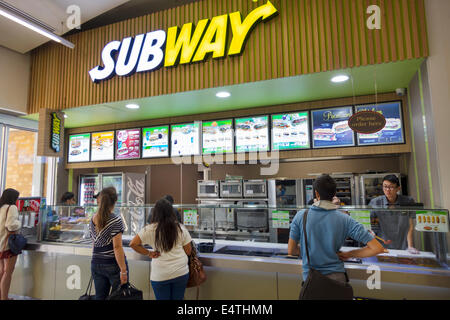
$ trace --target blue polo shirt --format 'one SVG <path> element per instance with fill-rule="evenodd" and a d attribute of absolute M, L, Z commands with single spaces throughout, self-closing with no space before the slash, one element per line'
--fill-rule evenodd
<path fill-rule="evenodd" d="M 351 238 L 364 244 L 370 241 L 374 238 L 362 225 L 346 214 L 336 209 L 326 209 L 315 205 L 309 209 L 306 228 L 307 232 L 308 244 L 309 252 L 311 261 L 308 261 L 305 248 L 303 230 L 303 218 L 305 210 L 299 211 L 293 219 L 290 229 L 290 238 L 300 244 L 300 249 L 303 268 L 303 280 L 306 280 L 309 271 L 310 265 L 325 275 L 338 272 L 345 272 L 344 264 L 339 258 L 337 254 L 345 242 L 346 238 Z"/>

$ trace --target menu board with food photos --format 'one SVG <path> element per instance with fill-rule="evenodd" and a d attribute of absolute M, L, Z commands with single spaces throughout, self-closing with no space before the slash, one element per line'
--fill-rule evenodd
<path fill-rule="evenodd" d="M 257 117 L 242 118 L 235 119 L 236 136 L 236 152 L 244 152 L 267 151 L 269 150 L 269 137 L 268 120 L 268 116 L 261 116 Z"/>
<path fill-rule="evenodd" d="M 91 157 L 91 161 L 114 160 L 114 131 L 108 131 L 105 132 L 92 133 L 92 141 L 91 145 L 92 149 Z"/>
<path fill-rule="evenodd" d="M 198 122 L 184 124 L 172 125 L 171 130 L 171 155 L 174 157 L 179 156 L 200 155 L 200 123 Z"/>
<path fill-rule="evenodd" d="M 132 159 L 136 159 L 140 158 L 140 129 L 129 129 L 125 130 L 116 130 L 116 155 L 115 159 L 117 160 Z"/>
<path fill-rule="evenodd" d="M 202 125 L 203 136 L 202 134 L 203 142 L 202 146 L 203 150 L 203 154 L 230 153 L 234 152 L 233 151 L 233 131 L 232 120 L 231 119 L 227 120 L 213 121 L 203 122 Z"/>
<path fill-rule="evenodd" d="M 309 130 L 309 121 L 308 112 L 297 112 L 299 113 L 284 114 L 272 115 L 272 150 L 285 150 L 306 149 L 310 147 Z"/>
<path fill-rule="evenodd" d="M 68 162 L 86 162 L 90 161 L 90 140 L 91 134 L 87 133 L 85 134 L 81 134 L 69 135 L 69 139 Z"/>
<path fill-rule="evenodd" d="M 159 127 L 143 128 L 142 131 L 143 136 L 142 147 L 142 158 L 169 157 L 169 126 L 157 126 Z"/>
<path fill-rule="evenodd" d="M 348 120 L 353 114 L 352 106 L 342 107 L 326 109 L 316 110 L 311 111 L 312 117 L 313 144 L 313 148 L 345 147 L 351 146 L 355 145 L 354 133 L 348 124 Z"/>
<path fill-rule="evenodd" d="M 364 105 L 356 106 L 356 112 L 367 111 L 373 111 L 382 114 L 386 120 L 386 124 L 384 128 L 376 133 L 368 134 L 358 134 L 358 145 L 368 145 L 391 144 L 395 144 L 404 143 L 402 120 L 401 102 L 393 102 L 391 103 Z"/>

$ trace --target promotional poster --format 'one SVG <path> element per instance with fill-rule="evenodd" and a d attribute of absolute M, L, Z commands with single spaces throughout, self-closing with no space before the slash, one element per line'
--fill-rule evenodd
<path fill-rule="evenodd" d="M 352 106 L 344 107 L 318 110 L 312 110 L 313 147 L 316 148 L 346 147 L 355 145 L 354 132 L 348 125 L 348 119 L 353 115 Z"/>
<path fill-rule="evenodd" d="M 197 121 L 193 123 L 174 125 L 172 125 L 171 130 L 171 156 L 180 156 L 199 155 L 200 151 L 200 125 Z"/>
<path fill-rule="evenodd" d="M 233 153 L 233 133 L 232 121 L 231 119 L 227 120 L 202 122 L 203 142 L 202 146 L 203 150 L 203 154 L 229 153 Z"/>
<path fill-rule="evenodd" d="M 144 128 L 142 130 L 143 137 L 142 150 L 142 158 L 169 157 L 169 126 L 158 126 L 160 127 Z"/>
<path fill-rule="evenodd" d="M 85 162 L 90 161 L 90 133 L 85 134 L 78 134 L 69 136 L 69 140 L 68 161 L 69 163 L 74 162 Z"/>
<path fill-rule="evenodd" d="M 310 148 L 309 133 L 309 119 L 308 112 L 299 112 L 297 113 L 272 115 L 272 150 L 285 150 L 306 149 Z"/>
<path fill-rule="evenodd" d="M 114 160 L 114 131 L 108 131 L 106 132 L 92 133 L 92 148 L 91 161 Z"/>
<path fill-rule="evenodd" d="M 236 152 L 246 152 L 265 151 L 269 151 L 269 137 L 268 120 L 268 116 L 259 116 L 261 117 L 256 117 L 235 119 L 236 129 Z"/>
<path fill-rule="evenodd" d="M 132 159 L 136 159 L 140 158 L 140 129 L 129 129 L 127 130 L 120 130 L 116 131 L 116 137 L 117 141 L 116 146 L 116 160 Z"/>
<path fill-rule="evenodd" d="M 401 102 L 394 102 L 392 103 L 388 103 L 356 106 L 356 112 L 369 111 L 377 112 L 383 115 L 386 119 L 386 126 L 382 130 L 372 134 L 358 134 L 358 145 L 366 145 L 391 144 L 404 143 L 404 139 L 402 121 Z"/>

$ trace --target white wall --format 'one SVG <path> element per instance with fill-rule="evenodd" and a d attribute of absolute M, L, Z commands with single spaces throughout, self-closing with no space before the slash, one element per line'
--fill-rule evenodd
<path fill-rule="evenodd" d="M 30 79 L 30 69 L 31 67 L 30 54 L 20 54 L 0 46 L 0 110 L 5 109 L 13 111 L 17 111 L 23 113 L 27 113 L 27 108 L 28 94 Z"/>
<path fill-rule="evenodd" d="M 450 38 L 449 34 L 450 26 L 450 0 L 425 0 L 427 18 L 430 53 L 427 63 L 428 77 L 431 99 L 431 108 L 434 126 L 437 151 L 438 171 L 442 196 L 442 202 L 435 205 L 450 208 L 450 144 L 449 140 L 450 134 L 450 47 Z"/>

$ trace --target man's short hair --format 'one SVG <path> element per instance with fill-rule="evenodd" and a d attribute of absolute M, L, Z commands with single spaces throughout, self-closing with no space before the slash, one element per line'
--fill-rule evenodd
<path fill-rule="evenodd" d="M 314 180 L 313 187 L 319 194 L 320 198 L 320 200 L 325 200 L 332 201 L 333 197 L 336 195 L 336 183 L 334 179 L 329 175 L 327 174 L 323 174 Z"/>
<path fill-rule="evenodd" d="M 392 175 L 387 175 L 383 178 L 383 182 L 386 181 L 388 181 L 394 184 L 398 187 L 400 186 L 400 183 L 398 177 L 396 175 L 390 174 Z"/>

